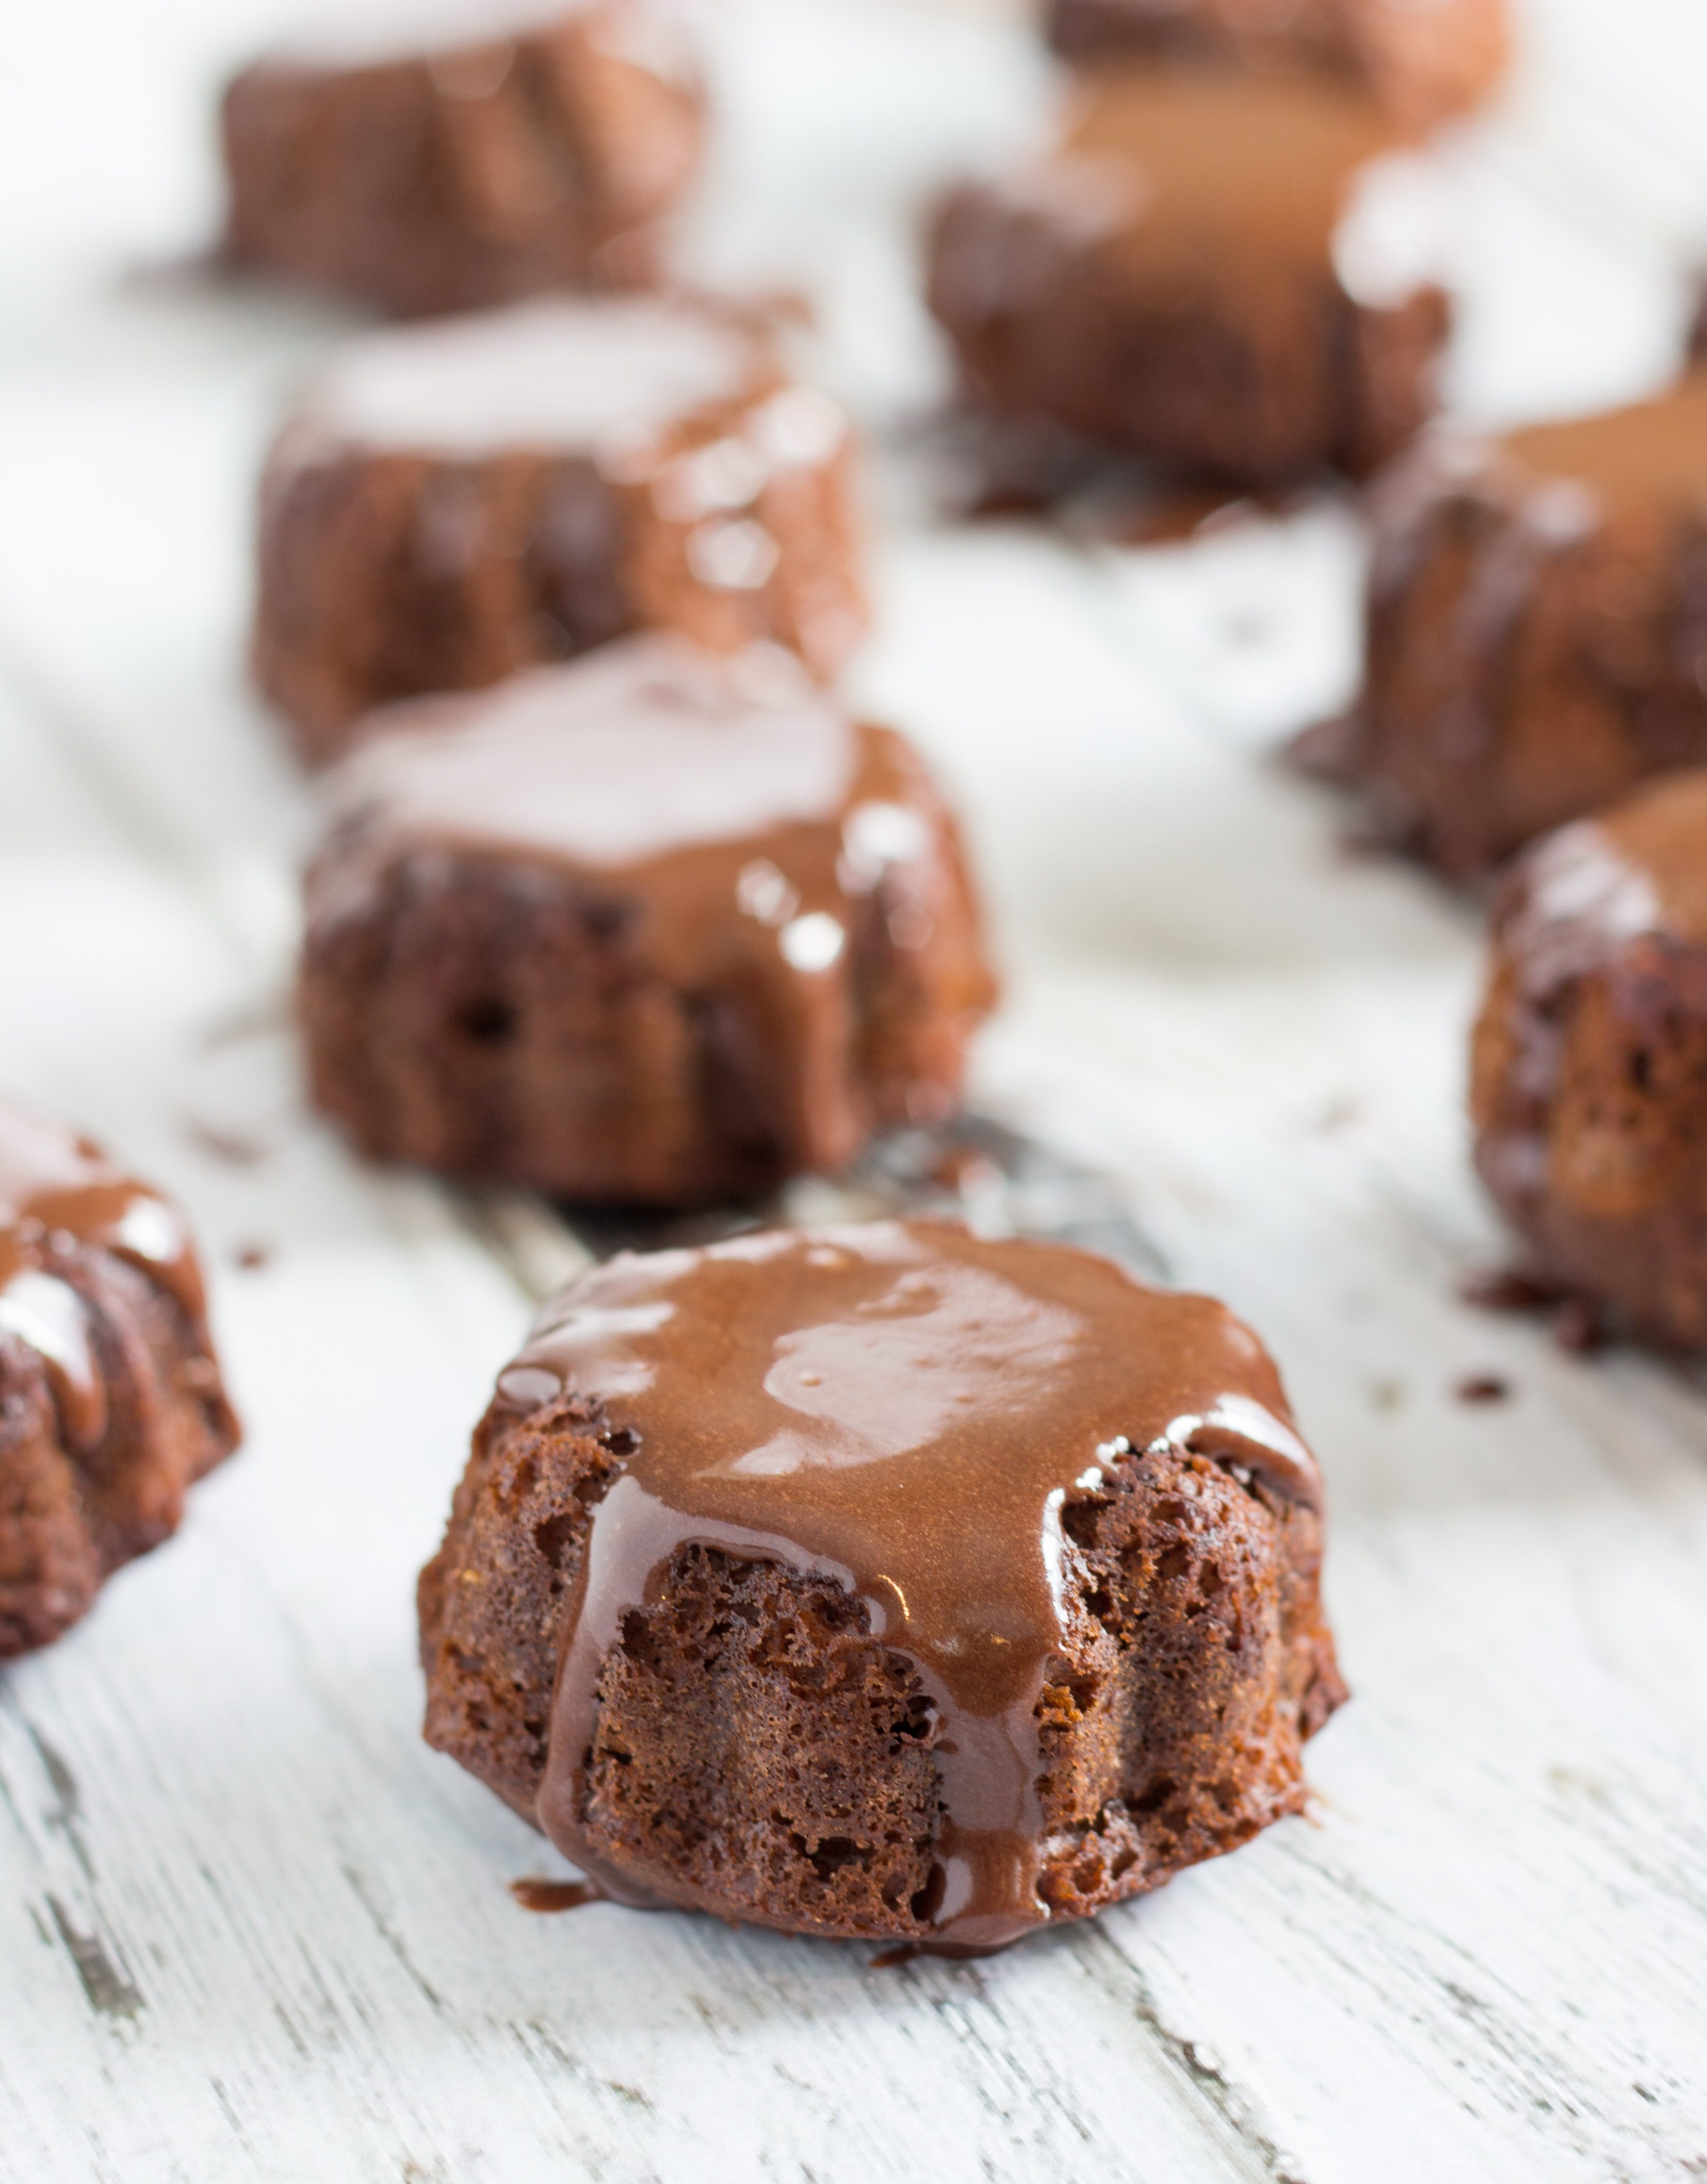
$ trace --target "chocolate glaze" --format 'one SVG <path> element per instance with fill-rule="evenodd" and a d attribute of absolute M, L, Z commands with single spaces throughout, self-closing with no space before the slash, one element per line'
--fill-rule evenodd
<path fill-rule="evenodd" d="M 1384 480 L 1375 504 L 1375 542 L 1369 599 L 1369 666 L 1346 769 L 1364 783 L 1389 834 L 1418 843 L 1452 874 L 1467 874 L 1497 862 L 1526 839 L 1619 796 L 1644 775 L 1707 757 L 1707 383 L 1706 380 L 1687 382 L 1656 400 L 1486 440 L 1445 435 L 1423 443 Z M 1420 648 L 1431 659 L 1427 699 L 1418 699 Z M 1563 703 L 1573 714 L 1554 732 Z"/>
<path fill-rule="evenodd" d="M 605 1900 L 600 1891 L 589 1883 L 526 1877 L 510 1882 L 510 1892 L 520 1907 L 539 1914 L 559 1914 Z"/>
<path fill-rule="evenodd" d="M 1510 45 L 1503 0 L 1047 0 L 1044 16 L 1049 42 L 1072 61 L 1096 63 L 1128 58 L 1277 74 L 1305 70 L 1366 87 L 1408 131 L 1420 131 L 1480 102 L 1505 70 Z"/>
<path fill-rule="evenodd" d="M 1537 1203 L 1547 1189 L 1547 1123 L 1559 1073 L 1564 1028 L 1559 1003 L 1567 989 L 1590 974 L 1606 979 L 1622 1016 L 1633 1026 L 1682 999 L 1707 1010 L 1707 769 L 1666 777 L 1608 813 L 1565 827 L 1535 846 L 1514 872 L 1496 911 L 1496 934 L 1520 1004 L 1510 1061 L 1511 1084 L 1529 1126 L 1485 1131 L 1478 1148 L 1478 1163 L 1494 1193 L 1510 1206 Z M 1663 960 L 1667 975 L 1657 981 L 1653 971 Z M 1652 940 L 1654 948 L 1632 950 L 1632 944 Z"/>
<path fill-rule="evenodd" d="M 756 390 L 777 375 L 753 327 L 734 316 L 678 298 L 548 298 L 410 329 L 375 332 L 349 344 L 315 382 L 285 454 L 301 460 L 326 441 L 466 455 L 533 447 L 578 453 L 609 450 L 614 462 L 632 463 L 634 442 L 688 412 Z"/>
<path fill-rule="evenodd" d="M 230 206 L 222 254 L 227 264 L 304 281 L 418 317 L 583 286 L 649 287 L 662 276 L 661 215 L 681 198 L 700 162 L 705 103 L 685 9 L 677 0 L 315 0 L 308 20 L 230 81 L 220 109 Z"/>
<path fill-rule="evenodd" d="M 1218 248 L 1271 264 L 1277 254 L 1315 264 L 1324 261 L 1358 169 L 1392 144 L 1391 133 L 1377 113 L 1357 98 L 1303 85 L 1282 87 L 1208 76 L 1175 81 L 1136 70 L 1095 83 L 1070 110 L 1063 145 L 1064 163 L 1085 162 L 1122 180 L 1126 248 L 1143 256 L 1187 247 L 1186 237 L 1213 238 Z"/>
<path fill-rule="evenodd" d="M 834 1172 L 853 1155 L 868 1126 L 849 1110 L 849 1063 L 866 1034 L 862 1000 L 872 963 L 923 956 L 943 916 L 965 920 L 963 903 L 938 894 L 964 884 L 948 862 L 934 790 L 903 741 L 886 729 L 850 722 L 789 655 L 768 648 L 721 664 L 664 635 L 625 640 L 565 669 L 535 671 L 476 699 L 442 699 L 395 710 L 396 733 L 377 735 L 328 777 L 332 833 L 307 884 L 310 954 L 346 922 L 373 915 L 387 889 L 450 857 L 464 866 L 489 861 L 515 880 L 531 866 L 566 883 L 594 931 L 622 934 L 626 961 L 684 994 L 740 994 L 743 1019 L 770 1061 L 750 1079 L 775 1106 L 776 1134 L 804 1167 Z M 956 1030 L 989 1006 L 990 981 L 979 957 L 968 952 L 952 997 Z"/>
<path fill-rule="evenodd" d="M 271 449 L 264 478 L 254 666 L 261 686 L 296 725 L 310 755 L 324 759 L 353 739 L 354 722 L 377 705 L 420 693 L 490 685 L 521 668 L 578 654 L 640 627 L 674 627 L 722 653 L 766 638 L 794 647 L 822 677 L 839 666 L 865 623 L 850 484 L 852 443 L 838 404 L 789 373 L 775 322 L 756 309 L 681 295 L 549 300 L 367 337 L 352 344 L 318 378 Z"/>
<path fill-rule="evenodd" d="M 1563 828 L 1537 847 L 1527 860 L 1517 897 L 1506 918 L 1506 932 L 1521 950 L 1530 989 L 1536 991 L 1638 935 L 1652 933 L 1690 947 L 1707 946 L 1707 768 L 1667 776 L 1609 811 Z"/>
<path fill-rule="evenodd" d="M 1279 86 L 1210 77 L 1175 81 L 1140 70 L 1096 80 L 1071 99 L 1059 145 L 1050 156 L 979 187 L 1037 233 L 998 254 L 987 251 L 951 270 L 985 312 L 1022 308 L 1039 281 L 1046 237 L 1098 249 L 1126 273 L 1188 266 L 1201 252 L 1250 265 L 1258 276 L 1300 266 L 1326 276 L 1333 238 L 1359 170 L 1391 142 L 1379 116 L 1357 99 L 1306 85 Z"/>
<path fill-rule="evenodd" d="M 424 847 L 512 851 L 600 873 L 669 866 L 683 852 L 720 848 L 840 816 L 857 770 L 857 732 L 786 655 L 768 654 L 727 667 L 667 637 L 630 639 L 569 667 L 534 671 L 477 699 L 435 699 L 379 716 L 377 733 L 326 779 L 326 799 L 334 830 L 353 827 L 367 858 L 339 860 L 340 885 L 354 884 L 363 866 Z M 343 905 L 319 902 L 315 915 L 337 916 Z"/>
<path fill-rule="evenodd" d="M 545 1309 L 528 1343 L 501 1379 L 487 1431 L 499 1431 L 566 1394 L 589 1407 L 620 1468 L 594 1510 L 580 1580 L 564 1623 L 538 1823 L 605 1895 L 631 1904 L 663 1900 L 596 1856 L 580 1823 L 602 1665 L 623 1624 L 681 1548 L 698 1543 L 831 1579 L 862 1603 L 873 1635 L 914 1663 L 939 1715 L 938 1761 L 943 1808 L 936 1856 L 946 1872 L 931 1946 L 948 1954 L 1004 1947 L 1051 1915 L 1036 1892 L 1040 1843 L 1039 1698 L 1063 1641 L 1063 1506 L 1130 1451 L 1170 1444 L 1208 1457 L 1276 1496 L 1319 1503 L 1319 1475 L 1294 1429 L 1276 1372 L 1256 1338 L 1214 1301 L 1146 1288 L 1110 1262 L 1056 1245 L 979 1239 L 951 1224 L 887 1221 L 845 1228 L 767 1233 L 698 1250 L 621 1255 L 574 1283 Z"/>
<path fill-rule="evenodd" d="M 1414 220 L 1377 176 L 1395 140 L 1380 110 L 1356 95 L 1308 80 L 1252 81 L 1211 73 L 1171 76 L 1141 68 L 1096 75 L 1074 95 L 1054 152 L 1007 176 L 962 185 L 944 203 L 933 239 L 929 302 L 956 344 L 969 393 L 1009 418 L 1041 417 L 1107 445 L 1237 478 L 1285 479 L 1327 462 L 1363 471 L 1413 433 L 1431 405 L 1431 363 L 1447 314 L 1430 254 L 1412 248 Z M 1399 198 L 1420 198 L 1415 173 Z"/>
<path fill-rule="evenodd" d="M 1707 1136 L 1702 1128 L 1699 1088 L 1707 1059 L 1707 768 L 1668 775 L 1596 818 L 1565 827 L 1531 849 L 1515 865 L 1496 906 L 1492 972 L 1474 1039 L 1471 1098 L 1477 1169 L 1562 1304 L 1554 1320 L 1559 1340 L 1588 1347 L 1606 1330 L 1605 1305 L 1619 1326 L 1671 1345 L 1707 1349 L 1707 1269 L 1700 1209 L 1707 1201 Z"/>
<path fill-rule="evenodd" d="M 71 1278 L 75 1246 L 92 1247 L 114 1254 L 138 1268 L 173 1299 L 202 1349 L 207 1349 L 204 1296 L 199 1271 L 182 1217 L 172 1204 L 119 1168 L 93 1143 L 61 1123 L 9 1104 L 0 1106 L 0 1329 L 25 1343 L 43 1362 L 67 1443 L 82 1454 L 98 1446 L 107 1428 L 107 1399 L 84 1301 Z"/>

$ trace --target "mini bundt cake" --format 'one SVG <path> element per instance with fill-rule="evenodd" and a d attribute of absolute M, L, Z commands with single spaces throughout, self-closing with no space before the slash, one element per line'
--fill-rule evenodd
<path fill-rule="evenodd" d="M 238 1437 L 209 1339 L 201 1277 L 183 1217 L 173 1205 L 117 1167 L 94 1144 L 56 1122 L 9 1103 L 0 1106 L 0 1658 L 46 1645 L 87 1612 L 107 1575 L 175 1532 L 187 1488 L 232 1451 Z"/>
<path fill-rule="evenodd" d="M 1530 849 L 1508 877 L 1496 910 L 1491 976 L 1473 1042 L 1472 1107 L 1478 1170 L 1521 1238 L 1535 1271 L 1567 1292 L 1600 1301 L 1637 1334 L 1694 1349 L 1707 1348 L 1707 770 L 1693 770 L 1654 783 L 1596 819 L 1576 822 Z"/>
<path fill-rule="evenodd" d="M 479 687 L 644 627 L 672 627 L 717 651 L 771 639 L 792 647 L 823 677 L 838 668 L 865 626 L 850 435 L 835 404 L 788 372 L 773 327 L 732 307 L 681 298 L 544 300 L 487 315 L 365 337 L 332 365 L 274 446 L 262 487 L 254 668 L 260 688 L 294 725 L 304 755 L 321 761 L 342 748 L 359 717 L 381 703 L 427 692 Z"/>
<path fill-rule="evenodd" d="M 1314 82 L 1127 70 L 1088 78 L 1056 152 L 1004 177 L 962 184 L 941 205 L 931 236 L 929 302 L 953 344 L 968 400 L 1012 421 L 1046 421 L 1109 448 L 1240 482 L 1281 482 L 1325 465 L 1361 475 L 1396 451 L 1432 413 L 1436 359 L 1446 334 L 1449 307 L 1415 245 L 1427 223 L 1392 213 L 1395 189 L 1423 202 L 1416 170 L 1386 159 L 1391 131 L 1377 109 L 1354 94 Z"/>
<path fill-rule="evenodd" d="M 1046 0 L 1046 33 L 1055 48 L 1076 64 L 1139 58 L 1269 72 L 1308 71 L 1364 90 L 1409 133 L 1420 132 L 1479 105 L 1500 81 L 1509 63 L 1511 38 L 1506 0 Z"/>
<path fill-rule="evenodd" d="M 427 1736 L 542 1828 L 602 1894 L 628 1904 L 683 1906 L 790 1930 L 973 1954 L 1156 1886 L 1183 1866 L 1233 1848 L 1304 1802 L 1300 1747 L 1344 1696 L 1319 1595 L 1320 1483 L 1263 1346 L 1216 1301 L 1145 1287 L 1111 1262 L 1058 1244 L 981 1240 L 955 1224 L 886 1221 L 839 1228 L 763 1233 L 703 1249 L 622 1255 L 575 1281 L 546 1308 L 479 1426 L 443 1547 L 421 1580 Z"/>
<path fill-rule="evenodd" d="M 639 286 L 660 270 L 659 219 L 682 197 L 698 169 L 705 120 L 698 69 L 677 0 L 359 0 L 335 9 L 323 0 L 312 17 L 227 86 L 220 118 L 229 199 L 225 252 L 230 263 L 363 298 L 401 316 L 472 309 L 580 283 Z"/>
<path fill-rule="evenodd" d="M 1442 436 L 1414 448 L 1376 486 L 1364 686 L 1336 765 L 1362 792 L 1379 831 L 1460 880 L 1486 873 L 1531 838 L 1630 792 L 1644 777 L 1707 759 L 1707 376 L 1636 406 L 1482 441 Z"/>
<path fill-rule="evenodd" d="M 683 1204 L 760 1193 L 797 1172 L 840 1170 L 881 1123 L 939 1120 L 954 1109 L 968 1039 L 994 997 L 956 825 L 918 755 L 892 731 L 855 724 L 788 654 L 769 647 L 722 662 L 664 635 L 626 639 L 565 667 L 537 670 L 474 698 L 424 699 L 379 717 L 376 733 L 327 777 L 330 832 L 310 875 L 302 1002 L 315 1098 L 371 1155 L 590 1201 Z"/>

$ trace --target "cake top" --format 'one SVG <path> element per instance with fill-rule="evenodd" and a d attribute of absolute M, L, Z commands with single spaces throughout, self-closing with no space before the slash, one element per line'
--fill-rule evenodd
<path fill-rule="evenodd" d="M 1373 103 L 1350 91 L 1302 78 L 1271 80 L 1216 72 L 1158 73 L 1142 68 L 1097 75 L 1077 95 L 1064 138 L 1061 164 L 1102 175 L 1111 194 L 1124 194 L 1119 230 L 1143 246 L 1200 237 L 1237 243 L 1253 256 L 1326 257 L 1357 170 L 1393 145 L 1392 128 Z"/>
<path fill-rule="evenodd" d="M 34 1349 L 46 1362 L 65 1429 L 75 1445 L 86 1449 L 99 1441 L 107 1419 L 103 1382 L 81 1300 L 62 1270 L 68 1252 L 81 1245 L 109 1251 L 138 1266 L 177 1301 L 192 1329 L 201 1329 L 204 1307 L 200 1277 L 186 1225 L 176 1206 L 111 1162 L 100 1148 L 63 1123 L 8 1102 L 0 1106 L 0 1327 Z"/>
<path fill-rule="evenodd" d="M 761 1234 L 702 1249 L 622 1255 L 581 1278 L 546 1307 L 527 1345 L 499 1383 L 495 1420 L 524 1418 L 563 1394 L 579 1398 L 622 1470 L 595 1508 L 575 1625 L 566 1637 L 540 1817 L 549 1834 L 604 1883 L 577 1825 L 579 1756 L 588 1748 L 599 1669 L 628 1609 L 680 1546 L 706 1542 L 831 1577 L 865 1604 L 873 1635 L 915 1662 L 948 1732 L 936 1747 L 946 1805 L 938 1944 L 954 1950 L 998 1947 L 1048 1916 L 1035 1890 L 1039 1830 L 1037 1703 L 1063 1635 L 1064 1502 L 1096 1488 L 1123 1458 L 1163 1443 L 1213 1461 L 1287 1499 L 1317 1501 L 1315 1464 L 1294 1430 L 1275 1368 L 1254 1335 L 1214 1301 L 1147 1288 L 1111 1262 L 1052 1243 L 982 1240 L 946 1223 L 885 1221 L 860 1226 Z"/>
<path fill-rule="evenodd" d="M 1540 844 L 1520 866 L 1525 916 L 1542 927 L 1566 925 L 1610 943 L 1651 933 L 1664 934 L 1693 946 L 1707 944 L 1707 769 L 1696 769 L 1663 777 L 1598 816 L 1567 826 Z"/>
<path fill-rule="evenodd" d="M 1707 505 L 1707 375 L 1685 380 L 1670 392 L 1656 398 L 1610 411 L 1525 428 L 1494 443 L 1498 458 L 1540 484 L 1580 484 L 1608 506 L 1643 503 L 1693 507 Z"/>
<path fill-rule="evenodd" d="M 507 448 L 535 446 L 583 454 L 646 436 L 685 415 L 755 388 L 767 372 L 763 346 L 756 332 L 729 313 L 681 297 L 544 299 L 427 326 L 377 332 L 350 343 L 314 382 L 300 416 L 331 437 L 362 445 L 476 454 Z"/>
<path fill-rule="evenodd" d="M 379 856 L 420 847 L 507 850 L 607 872 L 648 865 L 700 845 L 744 842 L 791 823 L 834 821 L 849 794 L 858 757 L 855 727 L 790 655 L 769 647 L 721 661 L 667 634 L 646 634 L 604 647 L 565 666 L 530 671 L 484 692 L 399 704 L 375 716 L 376 733 L 325 778 L 333 829 L 355 827 Z"/>

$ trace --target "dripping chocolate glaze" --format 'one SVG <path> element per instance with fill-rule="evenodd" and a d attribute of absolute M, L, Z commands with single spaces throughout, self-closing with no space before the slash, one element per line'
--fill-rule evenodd
<path fill-rule="evenodd" d="M 874 921 L 886 948 L 922 949 L 962 888 L 953 828 L 924 770 L 900 736 L 849 721 L 790 656 L 770 647 L 720 662 L 665 634 L 630 638 L 564 667 L 536 670 L 478 697 L 423 700 L 379 716 L 396 725 L 354 752 L 327 778 L 331 834 L 308 883 L 308 920 L 315 937 L 370 911 L 376 896 L 412 865 L 450 856 L 499 861 L 511 876 L 536 865 L 569 884 L 592 922 L 622 931 L 629 956 L 681 993 L 748 990 L 769 1050 L 783 1134 L 806 1166 L 836 1166 L 854 1150 L 861 1128 L 845 1112 L 846 1049 L 858 1036 L 856 977 Z M 990 1000 L 990 979 L 971 936 L 950 1006 L 980 1014 Z"/>
<path fill-rule="evenodd" d="M 1707 768 L 1669 775 L 1593 819 L 1574 822 L 1538 844 L 1517 867 L 1500 914 L 1501 929 L 1520 955 L 1528 991 L 1543 992 L 1609 956 L 1621 944 L 1648 934 L 1686 950 L 1707 947 Z"/>
<path fill-rule="evenodd" d="M 499 1428 L 567 1393 L 597 1407 L 598 1430 L 622 1467 L 594 1511 L 578 1584 L 566 1617 L 538 1818 L 545 1832 L 612 1899 L 644 1904 L 659 1899 L 598 1858 L 581 1824 L 601 1668 L 628 1610 L 643 1603 L 678 1551 L 698 1543 L 828 1578 L 862 1602 L 873 1636 L 913 1662 L 941 1719 L 936 1751 L 944 1810 L 936 1854 L 946 1876 L 930 1945 L 952 1954 L 1003 1947 L 1049 1917 L 1036 1892 L 1041 1828 L 1038 1701 L 1063 1640 L 1064 1506 L 1135 1451 L 1165 1443 L 1202 1453 L 1282 1497 L 1318 1501 L 1317 1468 L 1294 1430 L 1275 1368 L 1253 1335 L 1214 1301 L 1146 1288 L 1110 1262 L 1057 1245 L 981 1239 L 946 1223 L 883 1222 L 854 1227 L 765 1234 L 697 1251 L 621 1256 L 583 1277 L 547 1307 L 529 1343 L 499 1383 Z"/>
<path fill-rule="evenodd" d="M 1404 598 L 1430 559 L 1457 534 L 1470 549 L 1463 588 L 1446 636 L 1463 665 L 1456 708 L 1438 754 L 1459 777 L 1454 793 L 1472 811 L 1497 801 L 1493 782 L 1514 660 L 1534 598 L 1551 562 L 1609 539 L 1632 568 L 1650 574 L 1656 594 L 1707 538 L 1707 380 L 1695 379 L 1655 399 L 1588 416 L 1526 428 L 1496 440 L 1433 434 L 1389 473 L 1376 498 L 1375 549 L 1370 588 L 1373 648 L 1380 649 L 1381 622 Z M 1380 772 L 1381 689 L 1377 673 L 1360 722 L 1367 762 Z M 1636 711 L 1632 727 L 1644 743 L 1658 732 Z"/>
<path fill-rule="evenodd" d="M 77 1246 L 104 1250 L 133 1264 L 174 1299 L 188 1324 L 205 1347 L 205 1303 L 200 1274 L 183 1219 L 173 1205 L 119 1168 L 90 1140 L 56 1121 L 8 1104 L 0 1106 L 0 1326 L 41 1357 L 69 1443 L 85 1454 L 98 1445 L 106 1427 L 106 1398 L 85 1305 L 70 1275 Z"/>
<path fill-rule="evenodd" d="M 1495 440 L 1442 432 L 1427 438 L 1395 473 L 1387 489 L 1373 583 L 1378 596 L 1387 596 L 1409 584 L 1442 525 L 1467 507 L 1482 506 L 1531 532 L 1531 555 L 1542 557 L 1581 541 L 1621 511 L 1691 517 L 1707 502 L 1707 382 L 1696 380 L 1657 399 L 1590 416 L 1526 428 Z M 1497 561 L 1513 549 L 1498 532 L 1492 532 L 1481 559 L 1497 565 L 1471 578 L 1504 595 Z M 1470 619 L 1504 627 L 1508 615 L 1493 606 L 1470 607 Z"/>

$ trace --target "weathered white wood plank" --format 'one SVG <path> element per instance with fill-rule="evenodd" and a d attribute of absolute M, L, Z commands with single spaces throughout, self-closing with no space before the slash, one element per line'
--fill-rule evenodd
<path fill-rule="evenodd" d="M 192 1205 L 213 1258 L 217 1320 L 251 1437 L 171 1545 L 121 1577 L 82 1630 L 0 1679 L 0 2174 L 36 2179 L 868 2178 L 1132 2176 L 1149 2184 L 1656 2179 L 1706 2174 L 1707 1407 L 1687 1380 L 1633 1357 L 1580 1362 L 1454 1301 L 1455 1278 L 1497 1248 L 1464 1167 L 1458 1081 L 1475 970 L 1475 921 L 1419 878 L 1341 858 L 1331 811 L 1262 753 L 1347 681 L 1356 538 L 1332 510 L 1177 554 L 1091 553 L 1024 531 L 892 532 L 880 561 L 882 635 L 861 677 L 871 700 L 916 727 L 966 799 L 1014 977 L 980 1069 L 985 1099 L 1121 1176 L 1180 1279 L 1222 1290 L 1270 1334 L 1331 1475 L 1337 1524 L 1329 1584 L 1358 1700 L 1315 1747 L 1319 1811 L 1144 1904 L 983 1965 L 868 1971 L 860 1953 L 599 1908 L 555 1922 L 517 1912 L 502 1883 L 550 1861 L 520 1822 L 420 1744 L 410 1595 L 485 1391 L 526 1311 L 516 1279 L 554 1240 L 516 1206 L 467 1210 L 423 1182 L 363 1175 L 299 1110 L 281 1008 L 307 801 L 240 684 L 249 481 L 277 391 L 331 324 L 278 306 L 156 292 L 99 302 L 44 287 L 0 329 L 0 916 L 12 936 L 0 1078 L 87 1119 Z M 921 178 L 1023 125 L 1030 65 L 1010 42 L 893 5 L 741 4 L 722 68 L 744 120 L 706 245 L 752 269 L 818 276 L 843 383 L 880 412 L 929 380 L 894 214 Z M 1631 210 L 1585 231 L 1546 101 L 1464 165 L 1476 304 L 1460 394 L 1487 415 L 1621 392 L 1657 370 L 1667 329 L 1666 238 L 1636 244 Z M 180 0 L 170 50 L 210 56 L 237 31 Z M 1505 1375 L 1513 1401 L 1469 1411 L 1450 1392 L 1467 1370 Z M 77 235 L 146 235 L 170 193 L 131 226 L 93 207 Z M 1593 34 L 1596 9 L 1570 0 L 1554 48 Z M 134 134 L 115 171 L 153 172 Z"/>

